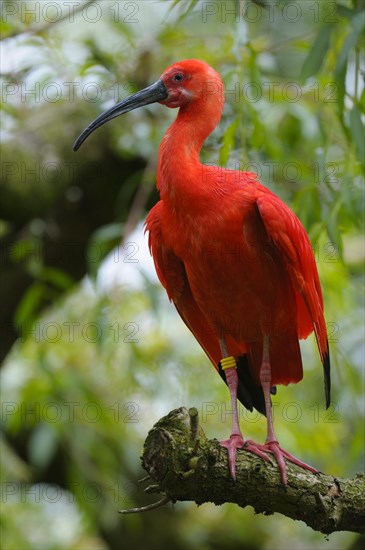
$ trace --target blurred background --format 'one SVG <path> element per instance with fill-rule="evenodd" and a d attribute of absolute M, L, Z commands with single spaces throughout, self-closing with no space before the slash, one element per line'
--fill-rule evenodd
<path fill-rule="evenodd" d="M 133 112 L 98 130 L 75 155 L 71 144 L 89 122 L 115 102 L 156 80 L 168 64 L 187 58 L 202 58 L 223 75 L 227 101 L 221 124 L 204 145 L 202 161 L 257 173 L 261 181 L 291 206 L 303 222 L 311 238 L 324 292 L 333 369 L 333 405 L 325 412 L 322 369 L 312 336 L 302 344 L 305 375 L 300 385 L 279 388 L 273 402 L 276 426 L 282 446 L 327 473 L 347 478 L 364 469 L 363 271 L 364 109 L 364 0 L 148 1 L 6 1 L 2 2 L 2 149 L 0 235 L 1 244 L 2 474 L 2 548 L 7 549 L 222 549 L 360 549 L 359 536 L 343 532 L 327 537 L 280 515 L 266 517 L 232 505 L 178 503 L 147 514 L 121 517 L 116 510 L 151 503 L 158 497 L 144 494 L 139 456 L 147 432 L 159 418 L 177 406 L 197 406 L 203 428 L 209 437 L 225 438 L 230 431 L 229 393 L 169 302 L 156 278 L 143 233 L 143 219 L 156 200 L 155 175 L 158 144 L 177 113 L 156 104 Z M 265 436 L 265 419 L 240 409 L 243 434 L 261 442 Z"/>

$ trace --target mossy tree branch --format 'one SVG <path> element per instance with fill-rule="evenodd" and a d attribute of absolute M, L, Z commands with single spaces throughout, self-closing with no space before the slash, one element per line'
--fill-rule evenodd
<path fill-rule="evenodd" d="M 156 484 L 156 492 L 161 492 L 173 502 L 180 501 L 194 501 L 198 504 L 213 502 L 218 505 L 227 502 L 235 503 L 243 508 L 250 504 L 259 513 L 270 514 L 278 512 L 290 518 L 303 521 L 313 529 L 326 534 L 342 530 L 365 533 L 365 476 L 358 474 L 352 479 L 337 479 L 332 476 L 320 473 L 315 475 L 287 462 L 288 483 L 286 487 L 282 485 L 276 464 L 270 465 L 251 453 L 242 450 L 237 452 L 237 479 L 234 483 L 229 475 L 227 454 L 226 450 L 221 448 L 217 440 L 208 440 L 198 423 L 198 414 L 196 409 L 181 408 L 172 411 L 158 422 L 149 433 L 145 441 L 142 458 L 142 465 Z"/>

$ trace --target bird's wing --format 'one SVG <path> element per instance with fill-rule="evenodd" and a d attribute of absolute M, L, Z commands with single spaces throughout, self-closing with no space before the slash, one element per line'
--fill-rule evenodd
<path fill-rule="evenodd" d="M 307 337 L 314 330 L 317 343 L 324 369 L 326 408 L 330 403 L 330 364 L 328 342 L 323 306 L 323 297 L 312 247 L 304 227 L 296 216 L 279 198 L 272 194 L 266 194 L 258 197 L 256 203 L 269 240 L 274 244 L 284 261 L 296 294 L 297 302 L 297 315 L 298 335 L 301 339 Z"/>
<path fill-rule="evenodd" d="M 196 302 L 190 287 L 184 264 L 181 260 L 164 242 L 161 231 L 160 217 L 162 206 L 162 200 L 149 213 L 146 220 L 146 230 L 149 234 L 149 247 L 154 261 L 156 272 L 170 299 L 174 304 L 181 318 L 200 344 L 222 378 L 226 382 L 225 374 L 220 365 L 221 353 L 218 337 Z M 237 344 L 232 338 L 227 338 L 227 348 L 230 354 L 239 357 L 237 372 L 239 379 L 237 397 L 246 408 L 250 410 L 254 407 L 265 415 L 265 406 L 262 388 L 257 386 L 251 378 L 246 355 L 246 347 L 242 344 Z"/>

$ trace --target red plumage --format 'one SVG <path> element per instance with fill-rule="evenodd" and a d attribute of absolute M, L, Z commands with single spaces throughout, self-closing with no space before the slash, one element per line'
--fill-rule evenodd
<path fill-rule="evenodd" d="M 161 200 L 150 212 L 146 221 L 146 228 L 149 232 L 149 244 L 159 278 L 184 321 L 200 343 L 216 367 L 221 357 L 218 339 L 219 334 L 229 338 L 228 350 L 231 355 L 248 352 L 251 372 L 257 382 L 262 358 L 262 334 L 265 326 L 270 337 L 270 355 L 273 385 L 297 382 L 302 378 L 302 365 L 298 338 L 306 338 L 314 329 L 322 361 L 328 356 L 328 348 L 321 287 L 311 245 L 304 228 L 293 212 L 272 192 L 257 181 L 255 174 L 202 165 L 198 157 L 201 145 L 220 119 L 223 106 L 222 84 L 219 75 L 201 61 L 190 60 L 172 65 L 161 77 L 167 80 L 180 71 L 199 74 L 204 85 L 201 97 L 181 106 L 178 116 L 166 135 L 160 147 L 158 177 Z"/>
<path fill-rule="evenodd" d="M 224 107 L 224 91 L 220 76 L 207 64 L 198 60 L 188 60 L 174 64 L 166 70 L 155 84 L 127 98 L 92 122 L 75 143 L 76 150 L 93 130 L 114 117 L 146 104 L 158 101 L 170 108 L 180 107 L 178 116 L 163 138 L 159 152 L 157 183 L 161 199 L 147 216 L 146 229 L 149 234 L 149 244 L 159 279 L 183 320 L 194 335 L 228 386 L 231 394 L 233 413 L 232 436 L 221 444 L 228 449 L 231 475 L 234 479 L 236 449 L 243 447 L 269 461 L 268 453 L 274 454 L 280 469 L 283 482 L 287 482 L 284 458 L 312 471 L 316 471 L 280 448 L 274 433 L 270 397 L 273 386 L 299 382 L 303 375 L 299 338 L 305 338 L 314 331 L 325 374 L 326 405 L 329 405 L 330 391 L 329 354 L 321 288 L 312 248 L 304 227 L 294 213 L 273 193 L 257 181 L 255 174 L 225 169 L 201 164 L 199 155 L 202 144 L 219 122 Z M 239 427 L 236 401 L 237 397 L 249 408 L 253 406 L 267 414 L 267 438 L 264 446 L 244 440 Z"/>

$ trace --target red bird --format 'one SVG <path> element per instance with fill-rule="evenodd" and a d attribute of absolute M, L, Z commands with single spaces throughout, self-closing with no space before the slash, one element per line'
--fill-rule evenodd
<path fill-rule="evenodd" d="M 330 402 L 330 362 L 321 288 L 311 244 L 303 226 L 294 213 L 273 193 L 257 181 L 256 174 L 202 165 L 199 155 L 203 143 L 220 121 L 224 104 L 224 88 L 219 74 L 203 61 L 193 59 L 179 62 L 167 68 L 156 83 L 118 103 L 91 123 L 75 142 L 74 151 L 97 128 L 113 118 L 144 105 L 157 102 L 171 108 L 179 108 L 178 116 L 165 135 L 159 149 L 157 183 L 161 199 L 148 214 L 145 227 L 149 233 L 149 244 L 159 279 L 184 322 L 194 335 L 229 388 L 233 412 L 233 423 L 231 437 L 220 444 L 228 449 L 231 478 L 235 478 L 236 449 L 244 448 L 270 462 L 269 453 L 276 458 L 283 484 L 287 483 L 285 459 L 313 472 L 317 471 L 291 455 L 280 447 L 274 431 L 270 394 L 276 392 L 276 385 L 300 382 L 303 375 L 299 339 L 305 338 L 314 331 L 324 370 L 326 408 Z M 237 397 L 250 411 L 254 407 L 267 416 L 267 438 L 263 445 L 244 439 L 239 426 L 237 410 Z"/>

